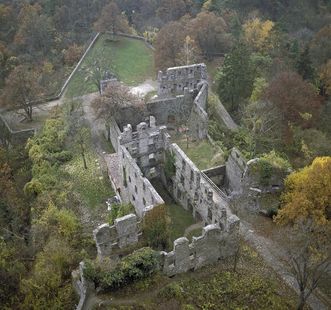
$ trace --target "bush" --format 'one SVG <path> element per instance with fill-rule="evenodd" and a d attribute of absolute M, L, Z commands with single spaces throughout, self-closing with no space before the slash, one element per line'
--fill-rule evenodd
<path fill-rule="evenodd" d="M 166 286 L 159 292 L 158 297 L 165 299 L 170 299 L 174 298 L 179 299 L 182 297 L 184 291 L 180 284 L 175 282 Z"/>
<path fill-rule="evenodd" d="M 170 238 L 170 234 L 168 226 L 168 219 L 166 207 L 165 205 L 155 207 L 145 215 L 143 222 L 143 235 L 147 242 L 149 246 L 156 249 L 160 249 L 164 250 L 168 247 Z"/>
<path fill-rule="evenodd" d="M 115 219 L 119 218 L 132 213 L 135 213 L 135 210 L 132 204 L 130 203 L 128 204 L 124 204 L 112 205 L 111 210 L 109 216 L 109 224 L 112 225 L 114 224 Z"/>
<path fill-rule="evenodd" d="M 277 216 L 278 212 L 278 208 L 276 207 L 270 207 L 272 208 L 268 208 L 266 214 L 267 216 L 273 219 L 274 216 Z"/>
<path fill-rule="evenodd" d="M 118 264 L 114 270 L 110 271 L 106 271 L 100 266 L 96 266 L 95 262 L 87 261 L 85 263 L 84 275 L 88 281 L 89 280 L 93 282 L 103 290 L 106 291 L 113 291 L 141 279 L 148 277 L 156 271 L 158 267 L 158 260 L 156 252 L 149 248 L 143 248 L 134 252 L 126 257 Z"/>

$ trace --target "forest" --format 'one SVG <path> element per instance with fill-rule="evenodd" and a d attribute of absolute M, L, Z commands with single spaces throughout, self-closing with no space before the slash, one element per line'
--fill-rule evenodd
<path fill-rule="evenodd" d="M 207 63 L 210 91 L 208 101 L 209 126 L 208 132 L 217 147 L 221 148 L 226 156 L 235 145 L 247 159 L 273 154 L 292 171 L 285 181 L 285 188 L 274 221 L 282 226 L 306 223 L 314 234 L 315 253 L 324 262 L 330 259 L 331 194 L 331 0 L 63 0 L 62 0 L 0 0 L 0 111 L 21 110 L 21 123 L 28 124 L 33 121 L 35 106 L 56 96 L 97 33 L 124 33 L 142 37 L 154 48 L 153 69 L 148 68 L 148 55 L 143 61 L 141 75 L 155 79 L 158 71 L 166 68 L 197 63 Z M 0 145 L 0 309 L 74 309 L 77 299 L 72 286 L 71 273 L 83 259 L 92 259 L 96 254 L 91 228 L 104 202 L 113 192 L 105 174 L 100 168 L 89 125 L 80 116 L 80 102 L 75 97 L 89 92 L 78 88 L 88 80 L 77 76 L 76 86 L 69 86 L 64 105 L 53 109 L 37 133 L 24 144 L 12 146 Z M 218 119 L 216 108 L 219 99 L 238 126 L 238 130 L 232 132 Z M 91 73 L 91 90 L 95 90 L 92 79 L 97 78 L 97 86 L 110 67 L 114 72 L 128 69 L 113 62 L 102 69 L 96 61 L 92 65 L 100 69 Z M 255 305 L 259 310 L 266 306 L 262 298 Z M 107 150 L 113 150 L 106 138 L 102 142 Z M 92 215 L 86 219 L 84 208 L 89 208 Z M 112 54 L 113 60 L 122 61 L 120 55 Z M 190 290 L 198 289 L 198 284 L 191 284 Z M 273 309 L 283 309 L 275 301 Z M 218 309 L 200 306 L 192 309 Z M 131 79 L 131 84 L 140 79 L 136 76 Z M 86 169 L 80 169 L 82 157 Z M 329 288 L 326 293 L 329 302 L 331 297 Z"/>

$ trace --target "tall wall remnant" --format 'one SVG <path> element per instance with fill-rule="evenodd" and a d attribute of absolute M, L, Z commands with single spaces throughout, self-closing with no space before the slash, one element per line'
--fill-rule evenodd
<path fill-rule="evenodd" d="M 196 64 L 184 66 L 168 68 L 165 72 L 159 71 L 158 76 L 158 81 L 159 85 L 158 90 L 158 97 L 169 97 L 184 93 L 183 92 L 186 87 L 189 90 L 194 90 L 198 88 L 198 84 L 203 81 L 207 81 L 207 70 L 205 64 L 201 63 L 202 64 Z"/>
<path fill-rule="evenodd" d="M 137 131 L 133 131 L 131 125 L 125 126 L 124 130 L 120 135 L 118 142 L 119 170 L 121 177 L 121 195 L 124 202 L 130 202 L 134 206 L 138 216 L 142 217 L 145 212 L 158 205 L 164 204 L 163 200 L 151 184 L 148 178 L 158 177 L 160 174 L 160 165 L 163 161 L 164 151 L 169 143 L 170 137 L 166 130 L 165 126 L 156 127 L 154 117 L 150 117 L 150 124 L 143 122 L 137 125 Z"/>
<path fill-rule="evenodd" d="M 227 258 L 235 255 L 238 249 L 239 241 L 239 227 L 240 221 L 238 217 L 234 215 L 231 215 L 226 222 L 226 226 L 222 227 L 216 224 L 210 224 L 202 229 L 202 235 L 198 237 L 193 237 L 191 244 L 185 236 L 174 241 L 173 251 L 169 252 L 162 252 L 162 260 L 163 272 L 169 276 L 172 276 L 176 274 L 198 269 L 206 265 L 214 263 L 221 259 Z"/>
<path fill-rule="evenodd" d="M 137 216 L 133 214 L 130 214 L 123 217 L 119 218 L 114 221 L 114 225 L 104 224 L 96 228 L 93 232 L 94 239 L 96 243 L 98 255 L 102 257 L 105 256 L 110 256 L 114 247 L 122 248 L 129 245 L 134 244 L 138 242 L 138 225 Z"/>

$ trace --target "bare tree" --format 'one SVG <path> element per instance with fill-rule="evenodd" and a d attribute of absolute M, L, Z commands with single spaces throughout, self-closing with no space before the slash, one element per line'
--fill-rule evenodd
<path fill-rule="evenodd" d="M 298 310 L 304 309 L 304 307 L 309 297 L 317 288 L 323 275 L 328 271 L 330 264 L 330 228 L 325 225 L 316 224 L 311 221 L 303 221 L 288 229 L 287 234 L 290 239 L 288 243 L 288 258 L 286 261 L 289 270 L 294 276 L 297 282 L 299 290 L 299 299 L 297 307 Z"/>
<path fill-rule="evenodd" d="M 110 124 L 113 118 L 116 119 L 122 109 L 126 107 L 132 106 L 137 108 L 137 111 L 142 109 L 143 102 L 136 96 L 131 93 L 129 88 L 122 85 L 118 82 L 114 82 L 107 86 L 107 87 L 101 96 L 97 98 L 92 102 L 92 106 L 98 119 L 103 119 L 105 122 L 108 135 L 108 140 L 110 140 Z"/>

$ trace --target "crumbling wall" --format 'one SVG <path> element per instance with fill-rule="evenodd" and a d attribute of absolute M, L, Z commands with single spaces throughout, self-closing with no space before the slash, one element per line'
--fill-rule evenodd
<path fill-rule="evenodd" d="M 176 171 L 174 176 L 172 178 L 172 195 L 176 201 L 186 209 L 192 212 L 193 216 L 204 221 L 206 223 L 218 223 L 224 226 L 224 222 L 226 219 L 226 210 L 228 207 L 228 203 L 225 195 L 222 195 L 211 186 L 203 176 L 201 172 L 180 148 L 177 144 L 171 144 L 169 148 L 175 159 L 175 167 Z"/>
<path fill-rule="evenodd" d="M 129 245 L 134 244 L 138 242 L 138 233 L 139 235 L 138 227 L 137 216 L 133 214 L 130 214 L 123 217 L 119 218 L 114 221 L 114 225 L 110 226 L 109 224 L 103 224 L 96 228 L 93 232 L 93 236 L 96 243 L 97 250 L 99 257 L 105 257 L 110 256 L 114 247 L 122 248 Z"/>
<path fill-rule="evenodd" d="M 220 188 L 224 186 L 225 173 L 226 169 L 225 165 L 222 165 L 214 167 L 201 171 L 217 186 L 220 187 Z"/>
<path fill-rule="evenodd" d="M 120 161 L 119 168 L 120 175 L 121 185 L 120 191 L 122 199 L 125 203 L 131 203 L 135 208 L 135 210 L 139 217 L 143 217 L 144 212 L 157 205 L 165 204 L 163 200 L 151 184 L 149 180 L 145 177 L 143 175 L 135 160 L 132 157 L 128 151 L 125 146 L 120 145 L 118 151 Z"/>
<path fill-rule="evenodd" d="M 72 272 L 72 276 L 73 286 L 76 292 L 80 299 L 78 305 L 77 304 L 76 310 L 82 310 L 87 309 L 87 302 L 89 297 L 95 290 L 95 288 L 94 283 L 92 283 L 86 280 L 84 276 L 84 262 L 80 262 L 78 270 L 76 270 Z"/>
<path fill-rule="evenodd" d="M 13 131 L 8 125 L 5 119 L 0 115 L 0 145 L 4 146 L 25 144 L 27 140 L 35 134 L 35 129 L 27 129 L 19 131 Z"/>
<path fill-rule="evenodd" d="M 243 189 L 242 179 L 246 168 L 246 161 L 245 159 L 238 149 L 234 148 L 231 151 L 227 161 L 226 162 L 226 169 L 225 186 L 234 194 L 238 194 L 242 193 Z"/>
<path fill-rule="evenodd" d="M 137 125 L 137 131 L 134 132 L 130 124 L 124 127 L 124 129 L 119 138 L 119 144 L 120 144 L 126 147 L 132 157 L 136 162 L 143 174 L 148 178 L 156 177 L 160 175 L 160 165 L 164 160 L 164 152 L 169 144 L 170 137 L 165 126 L 156 127 L 155 123 L 156 123 L 155 119 L 152 115 L 150 118 L 149 125 L 147 123 L 143 122 Z"/>
<path fill-rule="evenodd" d="M 226 224 L 223 228 L 216 224 L 212 224 L 207 226 L 202 229 L 202 235 L 198 237 L 193 237 L 191 245 L 186 237 L 182 237 L 174 241 L 173 251 L 168 253 L 163 251 L 161 256 L 162 260 L 161 264 L 163 272 L 168 276 L 172 276 L 176 274 L 198 269 L 209 264 L 215 263 L 219 260 L 235 255 L 238 249 L 239 243 L 239 231 L 240 221 L 238 217 L 234 215 L 231 215 L 226 222 Z"/>
<path fill-rule="evenodd" d="M 198 84 L 202 81 L 207 79 L 207 70 L 205 64 L 195 64 L 191 65 L 168 68 L 165 72 L 159 71 L 158 76 L 158 81 L 159 85 L 158 90 L 158 97 L 169 97 L 177 95 L 183 93 L 185 88 L 192 90 L 197 89 Z"/>

